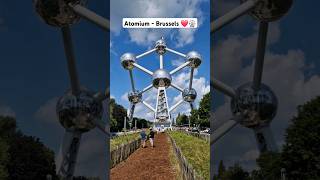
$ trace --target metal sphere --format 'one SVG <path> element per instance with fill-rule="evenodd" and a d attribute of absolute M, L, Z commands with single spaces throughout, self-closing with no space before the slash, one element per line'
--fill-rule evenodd
<path fill-rule="evenodd" d="M 58 100 L 56 107 L 56 112 L 58 116 L 60 122 L 63 127 L 67 129 L 71 129 L 78 130 L 83 132 L 87 132 L 95 127 L 94 120 L 102 118 L 102 102 L 96 101 L 93 97 L 93 93 L 86 90 L 82 89 L 79 95 L 75 96 L 69 91 L 63 96 Z"/>
<path fill-rule="evenodd" d="M 196 100 L 197 94 L 197 93 L 195 89 L 191 88 L 192 89 L 186 88 L 185 88 L 182 93 L 182 98 L 183 96 L 184 101 L 189 102 L 194 102 L 195 98 Z"/>
<path fill-rule="evenodd" d="M 156 70 L 153 74 L 153 85 L 155 88 L 162 87 L 166 87 L 166 88 L 170 86 L 171 84 L 172 79 L 171 76 L 166 70 L 162 69 L 160 69 Z"/>
<path fill-rule="evenodd" d="M 161 40 L 156 41 L 155 48 L 157 53 L 161 55 L 163 55 L 166 51 L 166 44 L 163 38 L 159 39 Z"/>
<path fill-rule="evenodd" d="M 62 27 L 77 23 L 80 19 L 80 16 L 75 13 L 68 5 L 69 3 L 74 4 L 86 5 L 86 0 L 34 0 L 34 3 L 36 11 L 45 22 L 50 25 L 58 27 Z"/>
<path fill-rule="evenodd" d="M 140 92 L 136 90 L 136 91 L 129 92 L 128 95 L 128 99 L 131 103 L 135 104 L 141 102 L 142 98 L 142 93 L 140 93 Z"/>
<path fill-rule="evenodd" d="M 276 115 L 278 102 L 276 96 L 268 86 L 261 84 L 260 89 L 256 92 L 252 87 L 252 83 L 246 83 L 238 88 L 236 91 L 236 97 L 232 99 L 231 104 L 231 110 L 234 115 L 238 115 L 240 114 L 244 116 L 244 119 L 239 123 L 246 127 L 251 128 L 262 126 L 269 124 Z"/>
<path fill-rule="evenodd" d="M 257 3 L 257 4 L 249 14 L 258 20 L 261 21 L 269 22 L 274 21 L 279 19 L 287 13 L 292 5 L 293 1 L 294 0 L 258 0 L 261 1 Z M 241 4 L 242 3 L 248 0 L 241 0 Z"/>
<path fill-rule="evenodd" d="M 133 63 L 137 62 L 136 61 L 135 55 L 131 53 L 126 53 L 122 55 L 120 59 L 121 59 L 121 63 L 123 67 L 124 68 L 128 70 L 132 70 L 134 68 Z"/>
<path fill-rule="evenodd" d="M 200 66 L 202 60 L 200 59 L 202 59 L 200 54 L 199 53 L 195 51 L 192 51 L 188 53 L 186 57 L 186 60 L 192 62 L 187 66 L 193 67 L 191 68 L 196 68 Z"/>

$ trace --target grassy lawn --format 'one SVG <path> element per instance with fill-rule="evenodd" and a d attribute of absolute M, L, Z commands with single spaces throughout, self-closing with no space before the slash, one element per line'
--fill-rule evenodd
<path fill-rule="evenodd" d="M 139 133 L 136 133 L 132 134 L 124 135 L 117 137 L 116 137 L 110 140 L 110 145 L 111 151 L 118 146 L 122 144 L 124 144 L 129 143 L 129 142 L 139 138 L 140 136 L 140 134 Z"/>
<path fill-rule="evenodd" d="M 183 180 L 181 169 L 180 169 L 178 160 L 176 155 L 175 154 L 173 147 L 173 145 L 172 145 L 170 140 L 168 137 L 168 141 L 170 145 L 169 159 L 170 159 L 171 166 L 172 166 L 175 173 L 176 179 L 177 180 Z"/>
<path fill-rule="evenodd" d="M 177 145 L 181 150 L 186 159 L 187 159 L 188 163 L 190 163 L 197 173 L 205 179 L 209 179 L 210 177 L 210 149 L 209 142 L 193 136 L 190 136 L 182 132 L 172 131 L 167 133 L 175 140 L 175 141 Z"/>

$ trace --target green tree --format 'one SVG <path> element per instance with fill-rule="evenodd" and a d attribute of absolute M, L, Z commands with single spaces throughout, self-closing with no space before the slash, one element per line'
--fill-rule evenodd
<path fill-rule="evenodd" d="M 250 176 L 249 173 L 242 169 L 242 167 L 237 163 L 233 166 L 229 167 L 227 171 L 221 176 L 221 180 L 250 180 Z"/>
<path fill-rule="evenodd" d="M 151 122 L 144 119 L 134 117 L 133 120 L 133 124 L 134 126 L 134 122 L 137 121 L 137 128 L 139 129 L 144 128 L 148 128 L 152 126 L 152 123 Z"/>
<path fill-rule="evenodd" d="M 53 151 L 49 149 L 37 138 L 30 136 L 23 135 L 20 131 L 16 129 L 16 122 L 14 118 L 10 117 L 0 117 L 0 139 L 7 144 L 5 145 L 0 141 L 1 150 L 0 153 L 0 163 L 4 168 L 0 167 L 1 170 L 7 170 L 7 179 L 14 180 L 19 179 L 23 180 L 36 179 L 45 179 L 47 174 L 52 174 L 53 179 L 57 179 L 55 172 L 55 166 L 54 155 Z"/>
<path fill-rule="evenodd" d="M 222 178 L 226 171 L 226 169 L 224 165 L 222 159 L 219 163 L 218 170 L 218 174 L 217 178 L 220 179 Z"/>
<path fill-rule="evenodd" d="M 10 158 L 7 167 L 8 167 L 9 175 L 10 179 L 45 179 L 48 174 L 55 176 L 55 167 L 54 154 L 51 150 L 44 146 L 44 144 L 40 142 L 38 138 L 33 137 L 24 135 L 21 133 L 17 133 L 15 137 L 11 138 L 14 143 L 10 144 L 9 150 Z"/>
<path fill-rule="evenodd" d="M 320 179 L 320 114 L 320 96 L 303 105 L 298 107 L 298 112 L 297 116 L 292 119 L 292 123 L 289 127 L 286 132 L 286 140 L 285 144 L 283 148 L 282 157 L 282 162 L 283 166 L 286 170 L 288 179 Z"/>
<path fill-rule="evenodd" d="M 127 110 L 122 106 L 116 103 L 114 99 L 111 99 L 110 102 L 110 110 L 111 120 L 110 127 L 110 131 L 113 132 L 121 131 L 123 129 L 124 125 L 124 118 L 127 117 Z M 126 127 L 129 128 L 129 123 L 128 124 L 127 122 Z"/>
<path fill-rule="evenodd" d="M 7 179 L 8 177 L 8 173 L 6 165 L 7 165 L 9 157 L 8 154 L 8 146 L 6 142 L 3 138 L 0 137 L 0 179 Z"/>
<path fill-rule="evenodd" d="M 180 115 L 179 113 L 176 119 L 177 123 L 177 125 L 185 125 L 189 123 L 188 120 L 189 122 L 188 118 L 189 117 L 184 114 Z"/>
<path fill-rule="evenodd" d="M 258 166 L 259 166 L 259 170 L 257 171 L 252 172 L 252 176 L 256 179 L 272 180 L 281 178 L 281 153 L 275 152 L 264 152 L 266 153 L 262 153 L 256 161 Z"/>
<path fill-rule="evenodd" d="M 198 110 L 197 108 L 191 111 L 190 122 L 193 126 L 193 124 L 199 125 L 202 127 L 210 127 L 210 119 L 209 121 L 210 115 L 210 93 L 208 93 L 204 95 L 200 101 Z"/>

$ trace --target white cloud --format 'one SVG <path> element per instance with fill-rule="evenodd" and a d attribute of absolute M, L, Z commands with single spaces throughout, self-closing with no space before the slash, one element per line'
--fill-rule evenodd
<path fill-rule="evenodd" d="M 184 63 L 186 61 L 182 58 L 178 58 L 180 59 L 175 59 L 171 61 L 172 66 L 177 67 L 178 67 Z"/>
<path fill-rule="evenodd" d="M 258 28 L 255 25 L 254 29 L 254 33 L 249 36 L 245 37 L 238 35 L 234 35 L 234 34 L 227 36 L 227 38 L 220 40 L 214 47 L 214 57 L 215 61 L 214 66 L 215 78 L 223 81 L 227 81 L 233 83 L 239 79 L 237 75 L 243 68 L 243 61 L 246 59 L 251 59 L 254 57 L 256 50 Z M 278 41 L 280 34 L 279 24 L 275 23 L 275 24 L 270 25 L 268 40 L 268 45 L 271 45 Z M 220 62 L 219 59 L 223 59 L 223 63 Z"/>
<path fill-rule="evenodd" d="M 127 92 L 125 93 L 121 96 L 121 100 L 127 102 L 128 100 L 128 93 Z"/>
<path fill-rule="evenodd" d="M 56 112 L 56 105 L 58 101 L 59 98 L 58 97 L 54 97 L 46 102 L 40 107 L 39 108 L 35 113 L 35 118 L 46 123 L 54 124 L 58 124 L 59 123 L 58 118 Z"/>

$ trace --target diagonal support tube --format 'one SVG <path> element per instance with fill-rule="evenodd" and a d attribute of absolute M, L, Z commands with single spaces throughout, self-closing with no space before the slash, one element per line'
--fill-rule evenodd
<path fill-rule="evenodd" d="M 134 83 L 132 70 L 129 70 L 129 73 L 131 82 L 132 90 L 135 91 L 135 87 Z"/>
<path fill-rule="evenodd" d="M 133 63 L 133 66 L 148 74 L 152 76 L 153 74 L 154 73 L 149 70 L 143 67 L 136 63 Z"/>
<path fill-rule="evenodd" d="M 150 84 L 150 85 L 144 88 L 141 93 L 144 93 L 149 90 L 153 87 L 153 84 Z"/>
<path fill-rule="evenodd" d="M 183 92 L 183 89 L 181 88 L 177 85 L 173 83 L 171 83 L 171 86 L 181 92 Z"/>
<path fill-rule="evenodd" d="M 77 96 L 80 92 L 80 85 L 77 71 L 76 67 L 76 63 L 74 54 L 73 50 L 72 39 L 70 29 L 67 25 L 67 27 L 62 27 L 61 29 L 63 37 L 64 47 L 67 60 L 68 67 L 68 71 L 70 79 L 72 94 Z"/>
<path fill-rule="evenodd" d="M 157 111 L 150 105 L 144 101 L 142 101 L 143 104 L 152 111 L 155 112 Z"/>
<path fill-rule="evenodd" d="M 170 72 L 170 75 L 172 75 L 179 71 L 190 64 L 191 62 L 192 61 L 188 61 L 184 63 Z"/>
<path fill-rule="evenodd" d="M 155 47 L 154 49 L 152 49 L 137 56 L 136 55 L 136 59 L 142 58 L 143 57 L 155 51 L 156 51 Z"/>
<path fill-rule="evenodd" d="M 255 6 L 258 1 L 259 0 L 247 0 L 247 1 L 243 3 L 239 6 L 229 12 L 211 23 L 211 33 L 213 33 L 217 31 L 226 25 L 232 22 L 239 17 L 243 15 L 249 11 Z"/>
<path fill-rule="evenodd" d="M 184 54 L 169 48 L 166 48 L 166 50 L 170 52 L 185 58 L 187 56 Z"/>
<path fill-rule="evenodd" d="M 183 99 L 179 101 L 169 109 L 169 114 L 171 112 L 176 108 L 182 103 L 185 101 Z"/>
<path fill-rule="evenodd" d="M 211 86 L 221 92 L 227 95 L 232 98 L 234 98 L 236 93 L 235 93 L 234 89 L 223 83 L 222 82 L 215 79 L 214 79 L 212 80 L 211 81 Z"/>
<path fill-rule="evenodd" d="M 258 41 L 257 44 L 256 57 L 254 70 L 253 81 L 253 89 L 257 91 L 260 88 L 263 70 L 264 61 L 266 45 L 268 29 L 268 23 L 266 22 L 260 22 L 259 29 Z"/>
<path fill-rule="evenodd" d="M 86 19 L 97 25 L 103 29 L 109 31 L 110 29 L 110 24 L 109 20 L 106 19 L 99 15 L 98 15 L 90 10 L 78 4 L 75 4 L 69 3 L 69 5 L 73 10 L 76 13 Z"/>
<path fill-rule="evenodd" d="M 210 142 L 211 140 L 210 144 L 211 146 L 216 142 L 228 132 L 232 129 L 238 124 L 240 120 L 239 117 L 238 117 L 233 120 L 229 120 L 217 129 L 213 131 L 212 135 L 211 133 Z"/>

